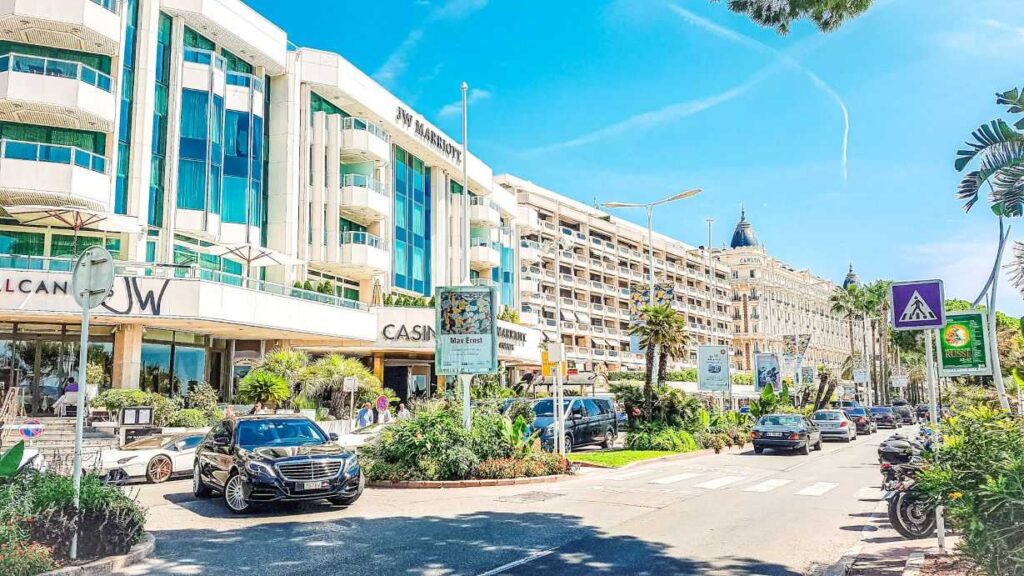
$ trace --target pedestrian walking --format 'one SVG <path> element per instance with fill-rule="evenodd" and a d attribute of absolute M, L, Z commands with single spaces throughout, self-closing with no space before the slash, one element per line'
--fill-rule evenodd
<path fill-rule="evenodd" d="M 411 417 L 411 413 L 405 405 L 404 403 L 400 403 L 397 415 L 397 419 L 406 419 Z"/>
<path fill-rule="evenodd" d="M 356 428 L 362 428 L 373 424 L 374 420 L 374 414 L 370 403 L 366 401 L 360 409 L 357 415 L 356 424 Z"/>

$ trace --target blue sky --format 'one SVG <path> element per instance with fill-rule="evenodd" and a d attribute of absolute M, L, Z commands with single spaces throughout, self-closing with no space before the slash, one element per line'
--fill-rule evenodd
<path fill-rule="evenodd" d="M 940 2 L 881 0 L 867 13 L 835 33 L 824 35 L 805 22 L 783 38 L 708 0 L 551 1 L 547 0 L 247 0 L 249 4 L 288 31 L 292 43 L 340 52 L 450 134 L 460 134 L 459 85 L 465 79 L 472 88 L 470 148 L 499 172 L 509 172 L 585 202 L 653 199 L 690 187 L 703 187 L 704 195 L 657 211 L 656 229 L 695 245 L 706 242 L 706 217 L 715 218 L 715 245 L 728 241 L 742 202 L 768 252 L 791 264 L 840 281 L 851 261 L 863 279 L 942 277 L 949 297 L 974 298 L 992 266 L 996 236 L 994 215 L 978 207 L 965 216 L 954 196 L 958 175 L 952 168 L 955 151 L 979 124 L 1004 114 L 993 95 L 1020 82 L 1019 54 L 1024 46 L 1024 3 L 995 0 Z M 1005 283 L 1001 286 L 1000 309 L 1024 315 L 1024 299 Z M 844 107 L 849 117 L 848 150 L 844 158 Z M 1024 240 L 1024 221 L 1010 238 Z M 622 213 L 637 221 L 642 214 Z"/>

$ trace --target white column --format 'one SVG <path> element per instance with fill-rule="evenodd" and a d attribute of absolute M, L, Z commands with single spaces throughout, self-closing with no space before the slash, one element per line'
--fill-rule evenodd
<path fill-rule="evenodd" d="M 127 213 L 138 218 L 140 224 L 147 225 L 151 208 L 148 203 L 152 172 L 151 158 L 153 150 L 154 114 L 156 98 L 156 83 L 157 49 L 160 15 L 158 2 L 140 2 L 138 8 L 138 21 L 136 29 L 137 47 L 135 57 L 132 129 L 130 137 L 131 151 L 128 179 Z M 146 238 L 143 233 L 131 237 L 128 243 L 125 258 L 129 260 L 140 261 L 145 259 Z"/>
<path fill-rule="evenodd" d="M 327 259 L 331 262 L 337 262 L 339 255 L 339 206 L 340 184 L 340 116 L 335 114 L 327 117 L 326 159 L 325 166 L 327 180 L 326 195 L 327 218 L 324 225 L 327 226 Z"/>
<path fill-rule="evenodd" d="M 432 238 L 431 268 L 432 290 L 438 286 L 450 285 L 450 269 L 457 256 L 450 246 L 450 223 L 449 219 L 450 209 L 449 179 L 447 174 L 439 168 L 432 168 L 431 181 L 434 187 L 432 191 L 432 208 L 433 220 L 431 224 L 433 233 Z"/>
<path fill-rule="evenodd" d="M 290 255 L 299 256 L 304 255 L 305 219 L 301 216 L 305 213 L 300 202 L 301 192 L 304 188 L 304 177 L 301 133 L 304 126 L 301 102 L 301 62 L 293 51 L 287 55 L 288 74 L 271 78 L 270 132 L 268 173 L 264 184 L 268 186 L 267 229 L 268 246 Z M 292 267 L 273 267 L 268 270 L 268 280 L 289 285 L 297 278 Z"/>
<path fill-rule="evenodd" d="M 316 112 L 313 117 L 311 160 L 312 169 L 311 204 L 312 239 L 309 260 L 321 260 L 325 257 L 323 253 L 324 241 L 324 212 L 325 186 L 324 177 L 326 148 L 325 141 L 326 114 L 322 112 Z"/>
<path fill-rule="evenodd" d="M 161 241 L 159 260 L 165 263 L 173 263 L 174 237 L 176 225 L 176 206 L 180 133 L 182 72 L 183 66 L 184 21 L 179 17 L 175 17 L 173 22 L 171 44 L 169 95 L 168 96 L 167 139 L 164 203 L 165 226 Z"/>

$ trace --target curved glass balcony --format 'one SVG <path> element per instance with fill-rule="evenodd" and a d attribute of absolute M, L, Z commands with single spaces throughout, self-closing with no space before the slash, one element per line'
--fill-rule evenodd
<path fill-rule="evenodd" d="M 341 178 L 341 194 L 339 210 L 343 216 L 363 224 L 367 224 L 385 219 L 390 215 L 392 207 L 388 188 L 385 183 L 370 176 L 359 174 L 343 174 Z"/>
<path fill-rule="evenodd" d="M 386 162 L 390 160 L 391 148 L 391 135 L 380 126 L 362 118 L 352 117 L 341 118 L 340 127 L 341 132 L 340 147 L 340 161 L 345 162 L 360 162 L 369 160 Z"/>
<path fill-rule="evenodd" d="M 0 76 L 4 81 L 0 83 L 0 100 L 9 104 L 4 107 L 0 119 L 23 123 L 49 125 L 66 128 L 111 131 L 114 126 L 116 105 L 111 76 L 79 62 L 10 52 L 0 55 Z"/>
<path fill-rule="evenodd" d="M 0 193 L 9 202 L 19 204 L 49 204 L 79 206 L 100 210 L 110 209 L 111 183 L 107 161 L 103 156 L 75 147 L 6 140 L 0 140 Z"/>

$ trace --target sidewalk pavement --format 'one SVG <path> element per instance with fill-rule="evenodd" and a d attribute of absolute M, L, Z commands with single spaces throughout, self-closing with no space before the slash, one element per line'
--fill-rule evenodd
<path fill-rule="evenodd" d="M 855 557 L 846 574 L 850 576 L 904 576 L 916 575 L 920 567 L 920 560 L 923 555 L 939 553 L 937 538 L 933 537 L 917 540 L 909 540 L 900 535 L 889 523 L 883 506 L 867 519 L 859 547 L 850 552 Z M 947 551 L 954 550 L 959 538 L 946 533 L 945 544 Z"/>

